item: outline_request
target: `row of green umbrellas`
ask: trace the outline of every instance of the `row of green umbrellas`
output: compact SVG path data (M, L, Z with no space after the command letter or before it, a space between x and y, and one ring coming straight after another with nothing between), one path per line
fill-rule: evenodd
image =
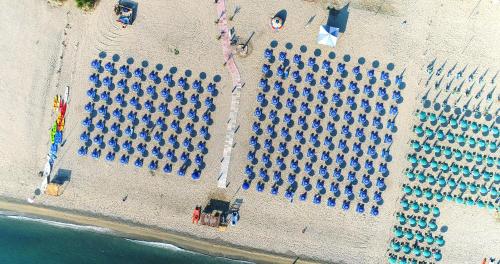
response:
M398 238L403 238L403 237L410 241L414 239L419 242L422 243L424 242L430 245L434 244L435 243L440 247L444 245L445 243L444 237L440 235L438 236L432 236L432 234L429 234L425 235L421 232L418 230L414 230L407 228L403 229L402 227L398 226L396 226L393 230L394 235Z
M412 247L407 243L402 243L395 240L394 239L391 243L391 247L393 251L398 252L402 251L401 252L405 254L412 254L418 257L421 256L426 257L424 258L429 258L433 256L436 261L440 261L442 259L442 255L440 251L438 250L433 253L427 248L420 247L418 246ZM397 261L396 256L390 256L389 258L389 262L392 263L402 263L401 261L399 262L394 262L392 261Z
M423 137L424 135L428 138L432 138L435 136L440 141L448 140L451 143L456 141L457 143L462 144L467 143L472 148L477 146L481 149L488 147L491 152L497 151L498 147L496 140L488 140L483 138L470 136L461 135L457 135L450 132L446 133L443 130L439 129L436 131L428 127L424 128L421 126L415 126L414 131L419 137Z
M424 122L428 121L434 124L438 121L440 125L445 126L449 124L454 128L456 128L459 126L464 130L470 129L476 133L480 131L483 133L488 133L491 131L494 136L497 137L500 131L496 125L494 125L490 128L487 124L479 124L474 121L468 121L462 118L459 123L457 118L452 117L448 117L444 115L437 115L434 113L427 113L423 111L418 112L418 116L421 122Z
M417 219L417 217L410 215L405 215L405 214L401 212L397 214L397 218L400 225L405 225L407 224L412 227L416 227L418 225L419 228L424 229L428 227L432 231L436 231L438 227L434 219L430 219L428 222L425 218L420 217L422 218Z
M480 164L485 160L487 165L490 166L497 164L497 166L500 166L500 158L495 158L491 156L480 153L473 153L469 151L461 151L461 150L449 147L439 146L437 143L432 146L427 142L421 144L419 141L413 140L411 143L411 147L418 153L421 149L428 154L432 152L437 155L444 154L448 158L454 157L457 161L463 158L467 161L471 162L474 161Z
M468 190L473 194L479 192L483 196L490 194L494 198L498 197L498 189L496 185L491 185L489 188L485 185L479 185L475 183L470 183L462 181L458 183L455 179L451 178L447 180L441 175L438 179L439 186L444 188L447 184L452 190L458 188L462 193ZM434 196L434 194L430 188L425 188L423 191L420 186L415 186L405 185L403 188L404 193L407 195L414 195L419 198L423 196L429 200L431 200ZM434 184L435 179L434 176L429 176L429 183ZM414 175L412 172L407 172L407 174Z
M415 154L411 154L407 156L407 160L414 166L418 166L419 165L425 168L429 167L435 171L439 170L445 173L451 172L456 175L462 173L466 178L472 174L474 179L478 179L482 176L483 180L487 182L491 180L492 176L494 178L494 182L500 181L500 173L493 174L492 172L484 169L481 173L478 168L474 167L471 169L467 166L460 166L453 162L449 164L445 162L439 162L433 159L429 161L426 157L422 156L419 157Z
M438 207L436 206L425 203L419 204L418 202L414 201L410 201L407 199L403 198L400 202L403 209L406 211L410 210L410 209L414 211L415 213L420 212L424 213L426 215L432 212L433 216L437 217L438 216L440 215L440 211Z

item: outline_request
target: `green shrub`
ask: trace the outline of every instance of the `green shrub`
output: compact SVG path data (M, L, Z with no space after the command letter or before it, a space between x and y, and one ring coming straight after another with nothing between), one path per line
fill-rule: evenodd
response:
M93 8L97 0L75 0L77 4L78 7L84 9L89 9Z

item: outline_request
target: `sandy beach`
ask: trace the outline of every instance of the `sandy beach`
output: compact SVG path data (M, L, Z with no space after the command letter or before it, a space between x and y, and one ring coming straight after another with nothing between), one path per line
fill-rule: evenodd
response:
M216 20L219 16L214 1L138 1L138 13L133 25L123 28L116 22L113 11L114 1L99 1L94 11L82 12L69 0L61 6L53 6L45 1L20 0L11 3L0 10L0 27L3 38L0 42L0 72L4 73L0 81L0 109L4 115L0 127L0 196L15 199L0 201L0 209L84 224L106 227L128 236L168 242L187 249L262 263L387 263L397 213L401 211L402 185L408 183L403 171L410 166L406 156L413 152L409 141L415 138L413 126L418 124L417 109L422 109L421 97L429 89L432 97L445 100L424 84L428 78L426 67L435 59L438 65L478 68L478 74L487 71L490 79L500 70L500 5L498 1L427 0L414 2L367 0L351 0L346 27L334 49L316 43L319 26L328 22L328 14L323 1L226 1L227 15L232 15L236 7L241 8L228 24L243 43L254 33L249 43L250 54L246 57L233 56L242 84L234 140L227 176L227 188L218 188L234 85L223 51ZM400 90L403 98L399 105L388 170L378 217L369 215L370 201L364 214L357 214L354 203L348 211L342 210L340 197L333 209L325 205L326 197L320 205L312 204L313 191L306 202L291 202L283 196L283 187L277 197L269 194L271 185L267 184L263 193L256 192L254 181L249 190L242 190L248 153L252 148L249 144L259 88L264 51L273 41L278 45L273 51L287 50L289 56L302 52L304 61L318 49L317 63L330 58L333 68L341 61L350 70L362 60L364 72L376 61L380 64L378 70L388 70L392 77L404 73L405 88ZM161 77L175 69L175 78L189 72L188 83L205 76L202 84L216 83L218 93L213 96L215 108L211 113L210 137L206 141L207 152L203 158L204 165L199 181L191 180L191 166L184 177L177 176L178 166L168 175L160 169L154 172L147 169L148 158L143 168L121 165L117 156L115 162L105 162L103 152L100 160L79 156L80 136L85 129L80 122L89 115L83 110L88 101L86 92L92 85L88 79L93 72L89 63L100 56L103 61L116 60L116 65L129 64L131 70L143 66L146 74L155 69ZM494 211L445 201L439 204L441 215L437 220L447 244L442 248L443 259L438 263L480 263L484 257L500 257L500 231ZM70 182L60 197L37 195L33 206L19 202L31 197L42 181L38 174L43 168L50 145L49 132L55 117L52 108L52 97L63 92L68 85L70 94L62 145L52 171L71 170ZM216 229L191 223L193 208L215 198L230 201L243 199L240 210L241 220L222 233ZM283 8L288 12L284 27L281 31L270 30L269 19ZM498 115L498 89L494 89L493 101L489 114ZM492 182L487 188L498 188L498 182ZM499 167L486 168L496 175ZM492 157L499 159L498 150ZM209 96L202 94L201 101Z

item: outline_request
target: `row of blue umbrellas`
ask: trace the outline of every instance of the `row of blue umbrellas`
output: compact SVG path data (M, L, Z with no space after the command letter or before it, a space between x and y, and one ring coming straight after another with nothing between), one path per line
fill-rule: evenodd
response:
M298 54L294 54L292 58L292 62L296 65L305 64L311 68L317 66L316 59L315 57L309 57L306 64L302 60L302 55ZM321 64L321 68L326 72L332 71L331 61L324 59ZM285 65L288 60L286 51L280 51L278 54L278 61L282 62ZM272 49L269 48L264 51L264 58L272 62L274 57ZM339 62L337 65L336 70L338 73L343 74L346 70L346 64ZM380 73L380 79L385 82L390 79L389 73L382 70ZM352 72L355 77L361 74L361 65L357 65L352 68ZM371 79L375 78L375 69L371 69L367 70L367 76ZM395 84L400 85L403 79L402 75L397 75L395 78Z

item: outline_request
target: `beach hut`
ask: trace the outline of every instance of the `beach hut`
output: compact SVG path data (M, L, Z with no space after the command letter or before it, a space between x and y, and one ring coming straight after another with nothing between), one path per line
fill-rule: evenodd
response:
M335 47L336 45L339 33L339 28L333 27L326 25L321 25L319 31L317 40L318 44L326 45L331 47Z

